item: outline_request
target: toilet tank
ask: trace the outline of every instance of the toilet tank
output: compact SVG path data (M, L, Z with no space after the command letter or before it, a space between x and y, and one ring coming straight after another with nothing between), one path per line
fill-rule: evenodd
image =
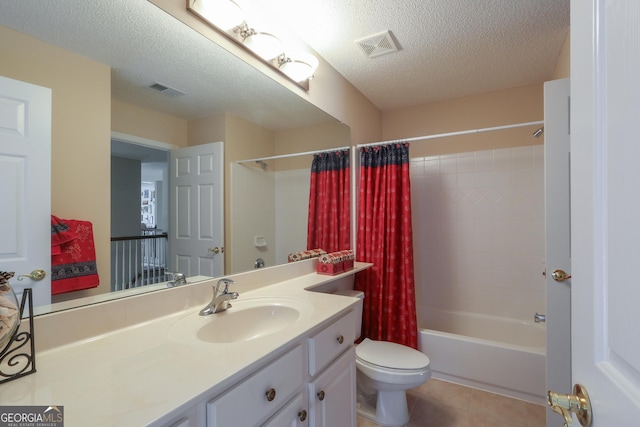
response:
M340 295L349 296L359 298L359 301L354 309L356 313L356 328L355 333L356 341L360 337L361 333L362 318L363 308L364 292L356 290L340 290L335 292L335 294Z

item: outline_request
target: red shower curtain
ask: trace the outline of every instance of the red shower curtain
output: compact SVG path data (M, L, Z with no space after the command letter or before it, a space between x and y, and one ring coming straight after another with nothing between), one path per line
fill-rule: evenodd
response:
M373 267L356 275L356 288L365 292L362 336L377 340L389 341L417 348L417 325L416 316L410 190L409 163L409 145L405 143L360 148L360 181L358 222L356 255L358 261L374 263Z
M328 252L350 249L350 182L349 149L315 154L312 162L310 188L307 242L307 249L322 249Z

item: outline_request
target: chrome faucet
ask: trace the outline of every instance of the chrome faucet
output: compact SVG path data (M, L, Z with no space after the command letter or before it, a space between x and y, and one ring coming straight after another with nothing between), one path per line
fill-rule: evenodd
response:
M219 280L213 288L213 297L211 302L198 313L202 316L205 316L227 310L232 305L228 302L233 299L237 299L239 295L237 292L228 292L228 286L236 282L233 280L224 278Z
M167 287L175 287L180 285L187 284L187 281L183 273L178 272L174 273L172 272L168 272L165 274L171 275L173 280L167 282Z

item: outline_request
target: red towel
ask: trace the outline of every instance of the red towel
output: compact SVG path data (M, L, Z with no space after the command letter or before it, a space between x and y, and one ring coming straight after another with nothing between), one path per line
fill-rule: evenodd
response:
M57 255L61 253L61 246L77 238L76 233L71 230L68 224L59 218L55 216L51 215L51 247L52 255Z
M52 295L73 291L92 288L99 286L99 278L97 270L94 240L91 222L85 221L60 219L52 215Z

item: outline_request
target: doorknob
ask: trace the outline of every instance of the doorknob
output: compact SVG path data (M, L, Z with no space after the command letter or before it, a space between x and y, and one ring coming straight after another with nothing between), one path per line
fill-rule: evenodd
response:
M211 248L207 249L208 252L212 252L216 254L220 253L224 253L224 247L219 247L221 248L215 247L212 250Z
M45 271L40 269L36 269L31 272L31 273L27 274L23 274L18 276L16 279L21 281L25 277L29 278L35 281L39 281L43 279L46 275Z
M558 270L554 270L552 274L552 278L556 281L561 282L567 279L571 279L571 275L567 275L567 273L560 269L556 269Z
M571 413L575 413L580 423L584 427L589 427L592 423L592 410L590 400L586 388L580 384L576 384L573 389L574 395L560 394L549 390L547 402L553 411L563 416L565 420L564 427L573 427L573 422Z

